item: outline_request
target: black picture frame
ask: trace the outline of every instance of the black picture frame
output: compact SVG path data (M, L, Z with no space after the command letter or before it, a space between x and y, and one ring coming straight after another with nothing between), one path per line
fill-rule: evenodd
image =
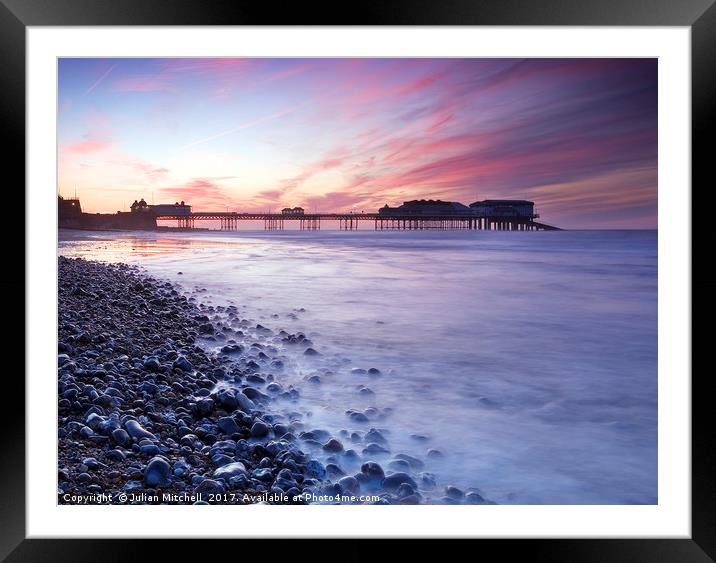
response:
M441 0L364 1L350 10L338 2L329 6L293 3L282 5L232 0L0 0L0 67L3 76L0 91L1 136L5 138L5 167L10 176L7 188L25 185L25 31L28 26L140 25L492 25L687 26L691 28L692 66L692 184L706 183L712 158L709 141L716 103L716 0ZM479 540L478 554L496 550L503 559L515 555L541 561L712 561L716 556L716 479L716 451L710 439L714 421L711 396L707 390L709 373L694 371L692 382L692 534L690 539L579 539ZM9 365L3 379L3 393L21 408L14 417L4 417L2 438L0 556L8 561L125 561L144 557L158 549L164 560L189 557L195 549L207 558L217 550L225 548L228 540L211 540L211 548L201 542L161 540L99 540L25 539L25 520L25 472L25 422L23 402L16 398L25 396L20 365ZM24 249L17 244L6 250L6 259L18 265L16 275L1 277L0 286L4 296L24 293ZM265 556L267 544L258 540L242 540L237 557ZM716 282L704 282L695 286L706 304L712 300ZM25 336L18 321L7 347L20 351ZM705 222L692 217L693 226L706 225L694 239L709 245L712 237ZM707 188L701 188L697 213L706 213L711 197ZM324 547L303 546L298 551L316 556ZM24 221L17 200L13 198L15 220ZM278 554L285 550L272 540L270 552ZM696 343L710 335L693 331ZM345 557L341 552L332 552L331 557ZM684 186L684 197L689 196L689 186ZM13 361L19 364L21 356L16 353ZM676 374L687 379L692 374Z

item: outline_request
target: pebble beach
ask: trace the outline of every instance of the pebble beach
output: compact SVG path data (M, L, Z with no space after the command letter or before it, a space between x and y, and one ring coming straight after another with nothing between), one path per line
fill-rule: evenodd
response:
M370 413L347 410L346 419L365 426L364 432L331 432L314 426L299 412L286 411L285 405L299 402L301 389L286 382L285 373L290 367L283 353L287 347L308 357L321 355L316 344L302 333L291 333L283 328L249 324L236 307L211 306L184 294L170 282L150 276L135 266L59 257L58 380L58 502L62 504L247 504L251 503L286 504L330 503L351 504L491 504L478 489L437 486L435 476L424 469L423 459L391 451L389 436L370 425ZM369 368L363 375L380 376L378 368ZM306 384L320 384L318 374ZM442 455L437 449L427 455Z

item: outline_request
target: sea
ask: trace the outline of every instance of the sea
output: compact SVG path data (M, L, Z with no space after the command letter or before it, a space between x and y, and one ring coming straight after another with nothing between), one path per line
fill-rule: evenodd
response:
M59 253L66 256L138 265L149 274L176 283L185 294L208 306L236 306L248 326L305 335L319 356L304 356L302 347L286 346L288 363L275 380L300 392L299 400L276 408L302 415L306 429L323 428L351 448L351 435L375 428L385 437L388 452L365 457L386 465L399 452L420 460L424 470L434 475L438 491L450 485L465 491L470 489L499 504L657 504L657 231L556 231L542 232L450 231L292 231L100 232L60 230ZM349 414L368 411L370 423L355 421ZM222 344L206 341L207 348Z

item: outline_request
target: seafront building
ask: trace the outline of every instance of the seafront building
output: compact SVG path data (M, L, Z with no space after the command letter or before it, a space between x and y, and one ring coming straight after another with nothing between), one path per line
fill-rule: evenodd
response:
M191 215L191 206L187 204L183 201L172 204L163 204L151 205L147 204L145 200L143 199L137 201L136 199L130 207L131 212L135 213L139 212L153 214L155 217L168 215L177 216L187 216Z
M471 203L469 207L476 216L483 217L511 217L532 218L539 217L534 212L534 202L526 200L519 200L490 199Z
M471 208L461 203L438 200L426 199L406 201L400 206L391 208L387 204L378 210L379 216L434 216L457 215L468 215L472 214Z
M144 199L133 201L129 212L118 211L114 214L104 213L87 213L82 211L79 199L75 198L64 198L58 195L58 227L67 228L98 230L111 229L128 230L153 230L157 228L156 217L170 215L174 217L190 217L193 209L183 201L170 204L149 205Z
M301 207L297 207L289 208L291 207L287 207L282 209L281 214L285 216L287 215L290 216L304 215L305 214L305 210Z
M58 212L60 216L71 217L78 217L82 215L80 200L77 198L64 198L58 195Z
M466 216L489 217L512 217L529 219L537 217L534 212L534 202L525 200L487 200L474 202L468 206L458 202L427 199L407 201L396 207L390 207L386 205L378 210L379 216L387 217L432 216Z

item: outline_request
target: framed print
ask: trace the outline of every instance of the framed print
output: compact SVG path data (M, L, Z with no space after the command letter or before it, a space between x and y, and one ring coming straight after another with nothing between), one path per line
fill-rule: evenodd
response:
M710 560L713 555L713 452L704 377L691 372L691 256L692 232L690 185L706 171L706 140L713 110L716 8L709 1L566 5L548 1L527 10L520 3L383 3L347 21L310 8L273 14L260 7L176 3L3 2L2 12L5 89L3 112L9 164L25 187L27 276L5 283L8 294L26 286L26 385L8 377L8 397L24 397L25 414L7 423L7 456L3 486L6 520L3 554L10 560L104 560L115 545L123 560L144 552L142 539L162 539L162 553L176 552L175 539L469 538L516 556L526 550L552 560Z

